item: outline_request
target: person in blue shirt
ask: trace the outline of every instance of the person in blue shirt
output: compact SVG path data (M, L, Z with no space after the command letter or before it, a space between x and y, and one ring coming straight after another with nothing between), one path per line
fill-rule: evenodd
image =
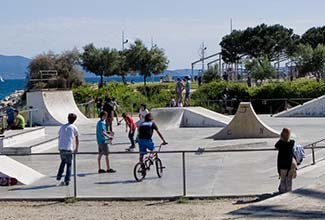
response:
M15 110L12 106L11 103L8 103L6 110L7 120L7 128L9 129L15 124L15 120L14 111Z
M98 153L99 151L98 160L98 173L106 173L104 172L111 173L115 173L116 171L114 169L110 168L110 165L108 156L108 152L109 152L107 140L113 138L107 132L106 122L108 114L106 111L102 111L100 114L100 119L97 123L96 130L96 136L98 147ZM107 170L102 169L101 164L101 159L104 154L105 157Z

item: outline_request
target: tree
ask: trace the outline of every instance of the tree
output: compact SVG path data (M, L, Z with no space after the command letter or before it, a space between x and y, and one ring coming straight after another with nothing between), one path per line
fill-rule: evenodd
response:
M106 76L111 76L115 74L118 68L118 54L117 50L108 48L96 48L93 44L89 44L84 47L84 51L81 56L81 65L85 70L93 73L98 76L100 76L100 81L99 87L100 89L103 85L103 77Z
M132 71L137 72L144 77L144 84L146 84L147 78L148 77L149 77L153 74L158 74L162 72L167 69L168 61L165 55L163 50L157 47L153 47L149 50L140 40L136 40L133 45L132 43L129 48L126 52L126 58L129 66Z
M218 65L215 65L209 68L203 73L202 78L203 83L208 83L212 81L220 80L220 75L218 67Z
M267 57L263 57L261 58L254 58L251 60L246 62L245 67L246 70L249 76L255 79L256 81L259 80L263 81L263 80L275 77L276 72L272 66L268 58Z
M82 73L76 66L78 62L79 57L79 53L77 49L74 49L70 51L66 51L61 54L55 54L50 51L47 53L41 54L32 59L28 67L28 88L32 89L46 87L54 87L58 86L60 88L72 88L75 86L81 85L83 81L82 77ZM38 82L31 79L41 79L41 75L40 71L49 70L57 71L58 74L57 78L50 78L49 79L47 75L47 81Z
M307 45L300 44L297 49L292 58L296 65L298 69L299 73L299 77L303 77L307 75L307 74L311 74L315 76L319 79L322 72L323 73L324 72L325 64L325 46L320 44L315 48L313 49L311 45L307 44Z
M311 28L304 33L301 38L300 42L303 44L309 44L312 48L316 48L319 44L321 44L325 45L325 26L321 27L315 27Z
M129 63L127 59L127 51L123 50L125 51L118 51L117 66L117 74L122 78L122 82L126 85L127 83L126 79L127 73L128 73L130 69L129 67Z
M233 31L230 35L226 35L222 40L220 44L222 50L222 54L224 62L229 63L236 63L241 57L247 56L250 58L256 58L258 59L265 56L271 61L275 60L281 55L286 54L290 54L293 49L297 43L299 37L293 33L293 30L286 28L279 24L270 26L262 24L252 28L250 27L242 31Z

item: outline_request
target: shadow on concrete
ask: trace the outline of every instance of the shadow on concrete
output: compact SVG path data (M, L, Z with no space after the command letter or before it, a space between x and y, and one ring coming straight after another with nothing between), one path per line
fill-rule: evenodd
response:
M229 213L231 215L236 216L236 219L241 219L241 217L244 219L251 219L249 218L258 219L279 219L324 219L325 213L325 211L305 210L290 210L280 206L281 205L266 205L262 206L251 206L243 208L240 209Z
M325 192L316 190L308 189L300 188L302 189L298 189L292 192L294 194L298 194L302 196L316 198L316 199L325 200ZM325 219L325 216L324 217Z
M8 190L10 191L20 191L35 190L39 190L52 188L59 187L55 184L51 184L53 185L42 185L38 186L26 187L22 187L11 189Z
M92 173L78 173L77 176L80 177L84 177L94 175L99 175L99 173L98 172L94 172Z
M123 184L133 184L140 183L142 182L138 182L135 180L122 180L120 181L111 181L99 182L95 182L95 184L104 185L108 185ZM147 181L151 180L158 179L158 177L149 177L147 178L146 178L142 181Z
M234 203L232 204L236 205L245 204L249 204L259 202L273 197L279 195L279 194L280 193L276 192L272 194L268 193L269 194L262 194L256 197L251 199L239 200L238 200Z

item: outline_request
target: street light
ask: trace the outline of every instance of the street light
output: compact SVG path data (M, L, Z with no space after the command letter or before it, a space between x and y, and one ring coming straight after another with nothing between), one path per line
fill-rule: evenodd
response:
M124 45L128 43L128 39L125 39L124 36L124 31L122 31L122 51L124 51Z

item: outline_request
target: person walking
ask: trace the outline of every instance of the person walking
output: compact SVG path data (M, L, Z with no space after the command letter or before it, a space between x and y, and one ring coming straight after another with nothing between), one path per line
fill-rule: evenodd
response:
M295 144L294 140L290 139L291 131L287 128L283 128L282 132L281 133L280 138L275 145L275 147L278 151L277 162L277 168L280 180L280 184L278 188L279 192L281 193L285 193L291 191L292 191L292 179L296 178L296 175L297 165L293 155L293 149Z
M101 113L103 104L103 100L100 98L96 98L95 103L96 101L96 107L98 118L100 114Z
M96 138L98 146L98 156L97 160L98 164L98 173L106 173L104 172L111 173L115 173L116 171L110 167L110 164L108 154L109 151L108 146L107 140L112 138L107 132L107 125L106 127L107 115L108 115L106 111L102 111L100 114L100 119L97 123L96 128ZM105 156L106 166L106 172L101 166L101 159L103 155Z
M131 145L128 149L125 150L129 151L133 151L135 148L135 143L134 136L136 129L136 125L134 121L127 113L123 113L122 116L124 120L126 123L126 132L128 132L128 137L130 141Z
M177 107L182 107L179 105L182 105L183 100L182 95L183 89L184 91L184 86L180 78L177 78L176 87L175 86L176 101Z
M68 123L64 125L59 129L58 148L60 152L60 154L61 162L58 170L57 177L56 176L57 181L61 181L65 166L66 166L66 174L63 182L60 183L60 185L64 185L68 186L70 181L71 173L72 159L72 155L74 152L77 153L79 148L79 132L77 128L73 123L76 121L77 117L75 114L71 113L68 116ZM74 145L74 138L75 140L75 148Z
M117 102L115 97L112 97L111 105L113 106L113 110L114 114L113 112L115 119L116 117L117 126L120 125L119 122L118 118L117 109L119 106Z

